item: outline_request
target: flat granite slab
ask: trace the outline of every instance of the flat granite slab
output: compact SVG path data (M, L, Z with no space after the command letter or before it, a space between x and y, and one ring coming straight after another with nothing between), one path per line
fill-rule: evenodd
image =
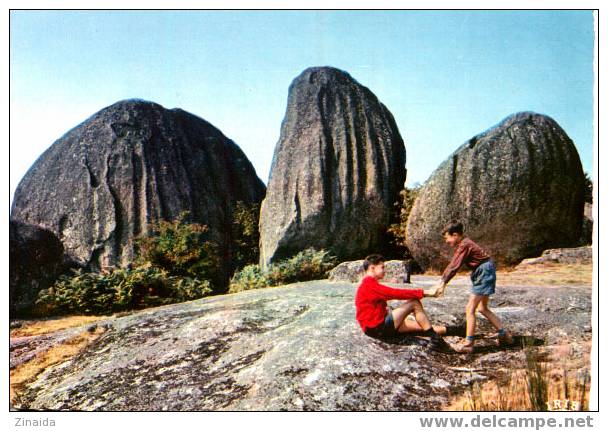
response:
M428 349L425 338L405 337L389 342L378 341L363 335L355 319L354 297L357 284L322 280L213 297L141 311L122 317L103 321L107 331L83 351L66 361L45 370L22 393L14 407L19 409L54 410L146 411L151 410L359 410L438 410L445 407L450 397L467 389L472 381L491 378L511 367L523 363L523 351L519 348L497 348L493 330L483 318L479 318L480 352L468 355L435 352ZM591 286L545 287L498 287L491 303L495 311L515 334L524 335L548 344L570 343L580 355L582 342L591 335ZM457 277L450 285L444 298L424 299L423 303L434 323L453 323L463 318L469 287L467 277ZM412 279L416 286L428 286L437 282L439 277L415 275Z

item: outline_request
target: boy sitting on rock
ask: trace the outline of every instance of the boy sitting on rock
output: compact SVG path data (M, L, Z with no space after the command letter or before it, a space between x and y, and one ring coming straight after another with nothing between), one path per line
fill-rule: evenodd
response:
M438 287L427 290L417 289L395 289L378 283L385 276L384 259L379 253L367 256L363 264L364 270L366 271L357 291L355 300L356 310L356 317L364 333L371 337L383 339L392 337L400 333L410 333L414 335L431 337L431 347L436 349L449 350L449 346L440 335L446 334L447 328L443 326L432 326L419 300L424 297L436 297ZM387 300L398 299L407 300L402 305L394 309L387 308ZM407 320L407 315L414 313L415 321Z
M466 308L466 338L463 343L456 347L457 351L469 353L473 351L475 342L476 310L487 318L490 323L497 329L500 344L509 344L513 342L511 335L504 329L501 321L488 307L489 296L495 293L496 277L496 269L488 254L469 238L463 237L463 224L457 221L451 221L442 232L445 242L455 249L453 258L443 273L441 282L433 287L438 289L437 296L442 296L446 286L464 263L472 270L471 277L473 285Z

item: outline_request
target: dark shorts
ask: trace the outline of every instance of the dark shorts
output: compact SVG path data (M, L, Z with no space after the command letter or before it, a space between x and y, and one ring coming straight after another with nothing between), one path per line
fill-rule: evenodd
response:
M476 295L483 295L487 296L495 293L496 279L496 270L493 261L488 260L477 267L471 274L471 280L473 284L471 292Z
M375 327L366 329L365 334L371 337L376 338L389 338L394 336L397 334L397 330L395 329L394 322L391 311L389 310L386 316L384 321Z

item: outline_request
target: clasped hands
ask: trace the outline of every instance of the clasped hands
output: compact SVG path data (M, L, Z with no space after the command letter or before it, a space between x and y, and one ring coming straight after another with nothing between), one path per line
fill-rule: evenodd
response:
M424 290L424 297L432 297L437 298L443 296L443 295L445 291L446 285L444 282L440 282L429 289Z

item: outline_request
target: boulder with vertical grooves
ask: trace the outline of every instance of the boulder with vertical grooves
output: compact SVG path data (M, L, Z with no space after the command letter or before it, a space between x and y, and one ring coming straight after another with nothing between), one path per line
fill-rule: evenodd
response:
M288 257L308 247L329 250L341 260L364 257L366 253L383 250L387 243L386 230L390 223L393 208L406 177L404 144L392 115L371 91L357 82L347 73L331 67L315 67L306 70L294 80L289 89L287 112L282 124L280 138L275 150L266 197L262 204L260 219L260 260L262 265Z
M515 264L525 258L537 256L545 249L577 246L580 239L584 204L584 176L579 156L574 144L557 122L547 116L528 112L511 115L493 128L472 138L455 151L431 176L422 188L409 217L407 227L407 243L417 261L425 268L442 269L449 261L452 251L441 238L441 229L453 218L463 222L466 235L478 243L498 262L509 265Z
M21 181L14 196L11 219L43 227L56 234L63 244L66 254L81 265L90 269L108 266L125 266L134 260L134 239L145 232L150 223L161 219L173 220L183 211L190 211L190 221L208 225L211 239L219 245L222 279L227 282L231 269L233 211L238 200L248 204L261 202L266 190L248 159L238 146L209 123L180 109L168 110L155 103L138 100L125 100L103 109L56 141L36 162Z

